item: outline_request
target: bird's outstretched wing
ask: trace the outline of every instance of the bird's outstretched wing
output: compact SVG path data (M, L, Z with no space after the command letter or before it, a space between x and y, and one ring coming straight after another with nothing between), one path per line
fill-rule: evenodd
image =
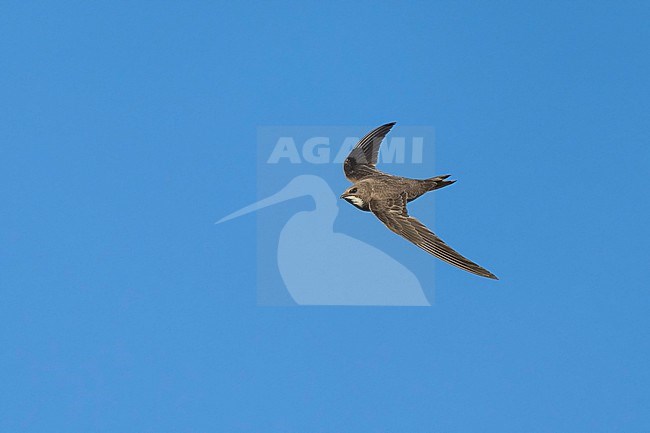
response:
M344 171L345 175L351 182L355 182L369 175L380 172L375 168L377 161L379 149L382 141L386 135L395 124L395 122L392 122L378 127L370 132L360 140L348 156L344 162Z
M459 268L483 277L498 279L495 275L461 255L445 243L418 220L408 214L406 207L406 192L396 198L377 200L371 200L369 205L371 210L379 220L383 222L388 228L413 243L420 248L440 259Z

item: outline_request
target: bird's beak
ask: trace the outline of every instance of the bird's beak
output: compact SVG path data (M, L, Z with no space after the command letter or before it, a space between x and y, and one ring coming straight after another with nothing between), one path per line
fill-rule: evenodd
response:
M349 197L349 195L345 193L344 193L338 198L342 199L346 199L345 198Z
M233 219L257 210L297 197L301 195L294 192L285 187L285 188L269 197L260 200L224 217L215 223L218 224Z

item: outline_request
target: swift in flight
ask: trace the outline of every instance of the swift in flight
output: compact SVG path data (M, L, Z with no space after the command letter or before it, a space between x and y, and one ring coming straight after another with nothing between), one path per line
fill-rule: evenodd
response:
M413 179L391 175L380 171L376 167L380 144L395 122L378 127L362 138L344 161L344 174L353 184L339 197L344 199L362 211L370 211L388 228L430 254L454 266L477 275L493 279L498 279L494 274L463 256L449 246L417 219L409 214L406 207L407 203L416 199L427 192L442 188L455 182L447 179L449 175L438 176L427 179Z

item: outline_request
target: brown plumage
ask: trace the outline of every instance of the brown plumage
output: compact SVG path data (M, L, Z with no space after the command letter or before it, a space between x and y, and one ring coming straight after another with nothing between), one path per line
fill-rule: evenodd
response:
M498 279L494 274L456 252L418 220L407 213L406 204L426 193L453 184L455 180L446 180L450 175L438 176L427 179L413 179L396 176L381 172L375 167L381 142L395 123L393 122L376 128L360 140L344 162L344 173L353 185L344 192L341 197L363 211L370 211L391 230L408 240L425 251L444 261L474 274L493 279Z

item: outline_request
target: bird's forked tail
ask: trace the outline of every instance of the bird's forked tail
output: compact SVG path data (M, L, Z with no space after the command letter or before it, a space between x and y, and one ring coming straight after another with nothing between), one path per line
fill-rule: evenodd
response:
M436 176L425 180L430 191L439 189L452 184L457 181L453 180L445 180L451 175L444 175L440 176Z

